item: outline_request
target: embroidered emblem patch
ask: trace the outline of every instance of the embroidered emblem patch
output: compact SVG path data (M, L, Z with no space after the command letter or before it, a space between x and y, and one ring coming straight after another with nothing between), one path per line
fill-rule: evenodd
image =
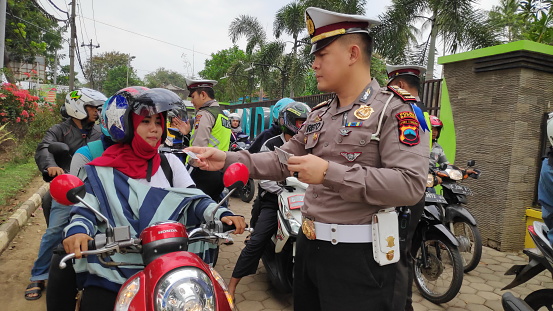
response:
M362 153L363 152L340 152L340 156L341 155L347 160L350 162L352 162L356 160Z
M364 122L349 122L344 125L347 127L361 127L363 123Z
M324 123L325 122L321 121L320 122L309 124L306 125L306 129L305 134L307 135L316 132L320 131Z
M396 114L396 118L398 119L398 123L399 137L400 142L406 145L410 146L414 146L420 143L419 128L419 123L417 120L416 116L413 112L405 111Z
M345 129L340 129L340 135L343 136L348 136L351 132L351 130Z
M354 112L355 117L359 118L357 119L365 120L369 118L374 111L374 109L373 108L369 106L363 105Z
M198 115L195 118L194 127L196 130L199 126L200 120L202 116L203 115Z

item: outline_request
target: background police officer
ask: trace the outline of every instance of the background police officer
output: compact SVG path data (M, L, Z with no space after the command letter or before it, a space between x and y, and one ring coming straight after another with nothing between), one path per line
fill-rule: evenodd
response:
M384 259L377 255L381 265L373 258L373 231L376 227L384 229L386 224L373 222L373 216L382 209L398 206L415 205L423 195L428 167L428 135L422 112L411 103L416 102L413 96L400 89L382 88L370 76L371 41L368 28L378 23L363 16L341 14L316 8L307 8L306 13L307 28L313 44L312 51L315 57L312 67L315 71L319 91L337 93L334 98L315 107L298 133L281 147L287 154L278 153L252 154L246 152L224 153L212 148L188 148L200 155L196 164L203 169L216 170L237 161L247 164L253 178L281 180L290 175L297 176L300 181L308 183L302 214L304 219L298 239L294 270L294 310L402 310L404 306L392 307L392 301L405 301L406 284L395 284L397 264L384 262L398 257L392 253ZM393 245L396 239L387 239Z
M196 110L196 116L192 125L177 118L174 119L174 123L183 134L191 133L190 146L209 147L214 147L226 152L229 148L231 133L231 128L229 120L218 103L215 99L213 87L217 84L217 81L211 80L196 80L185 78L190 95L191 101ZM217 202L221 199L220 195L224 188L221 172L206 172L190 168L193 171L189 172L197 187L203 191Z

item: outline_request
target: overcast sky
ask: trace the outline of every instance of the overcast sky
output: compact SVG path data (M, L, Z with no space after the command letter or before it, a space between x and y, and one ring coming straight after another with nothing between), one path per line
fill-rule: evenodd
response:
M160 67L177 71L188 76L197 74L204 66L204 62L210 54L231 47L232 43L228 35L228 28L232 20L242 14L256 16L265 28L269 37L273 38L272 24L277 10L292 0L154 0L78 0L77 34L79 42L100 44L100 48L93 49L94 54L111 51L117 51L135 56L132 64L141 78ZM367 0L366 16L375 18L385 10L392 0ZM65 15L58 11L46 0L38 0L39 4L49 12L60 19ZM498 4L500 0L475 0L478 7L487 10ZM50 0L61 9L69 11L69 0ZM80 47L83 64L89 58L90 49ZM82 70L77 66L75 70L79 72L79 79L83 81ZM237 43L241 48L245 48L245 40L243 39ZM69 64L68 56L60 64ZM63 53L68 54L68 46Z

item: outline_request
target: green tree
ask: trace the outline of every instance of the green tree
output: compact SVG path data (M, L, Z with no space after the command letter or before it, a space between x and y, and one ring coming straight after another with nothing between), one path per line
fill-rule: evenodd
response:
M552 5L553 1L549 0L530 0L526 1L520 1L519 7L521 11L520 13L527 25L527 27L523 33L523 37L526 39L545 44L553 44L553 14Z
M186 84L184 75L172 70L168 70L163 67L160 67L155 71L148 74L144 77L145 82L145 86L152 88L163 87L170 84L183 88L186 88Z
M109 71L123 66L127 69L130 55L116 51L112 51L99 54L92 57L92 60L88 60L84 69L85 70L84 74L88 82L88 86L105 93L110 93L103 89ZM92 80L91 77L91 70L92 72ZM126 79L126 72L125 74L125 81Z
M499 5L492 7L492 9L489 13L490 24L500 36L500 40L504 42L511 42L523 39L522 34L526 28L526 24L522 15L519 11L519 0L501 0Z
M68 65L63 65L65 66L61 66L60 70L59 70L56 83L59 85L67 85L69 84L69 80L70 66ZM75 76L75 82L77 85L79 82L78 80ZM76 72L75 71L75 75L76 76L80 73Z
M256 17L254 17L247 15L241 15L232 21L229 27L229 33L232 43L235 44L242 37L246 38L247 42L246 51L250 56L256 47L260 47L264 45L266 40L266 33L262 26Z
M426 52L428 68L426 78L428 80L433 78L435 61L436 43L439 38L443 41L448 52L455 53L461 48L474 49L494 45L498 43L496 36L487 22L487 16L473 7L474 0L393 0L391 8L380 17L382 24L376 27L373 32L375 36L376 48L387 60L398 63L405 60L405 55L411 45L416 44L416 35L420 33L415 31L418 23L423 22L422 29L430 29Z
M277 11L273 25L274 33L275 36L278 40L282 34L285 33L291 36L294 39L292 51L295 56L297 54L297 50L300 44L300 34L305 31L305 6L297 2L291 2L283 7Z
M136 85L142 85L143 83L137 76L135 72L132 68L128 72L128 68L125 64L121 66L118 66L108 70L106 74L106 78L103 82L101 90L106 96L110 96L119 90L127 86ZM128 75L128 85L127 82L127 73Z
M226 101L234 100L249 93L248 75L243 71L248 65L249 58L244 51L240 49L236 45L231 48L219 51L211 54L211 58L206 59L204 69L198 73L203 78L219 81L215 87L216 95L219 100Z
M355 14L364 15L367 2L366 0L300 0L300 3L307 7L317 7L328 10L348 14Z
M51 66L54 62L56 51L62 48L62 36L67 27L58 25L58 20L46 12L33 0L7 0L5 42L6 54L8 61L19 61L33 63L35 56L44 56L46 60L47 66Z

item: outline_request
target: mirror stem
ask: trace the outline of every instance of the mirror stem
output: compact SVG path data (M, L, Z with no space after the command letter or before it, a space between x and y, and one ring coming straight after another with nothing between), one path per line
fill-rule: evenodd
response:
M214 221L214 218L216 213L218 209L230 196L236 189L235 187L234 189L230 190L228 194L218 203L212 213L212 221Z
M102 214L94 208L84 201L84 199L78 196L75 196L79 201L81 203L87 207L89 209L99 218L104 222L106 223L108 229L106 231L106 237L108 237L108 232L111 232L112 237L113 235L113 228L110 224L108 219Z

